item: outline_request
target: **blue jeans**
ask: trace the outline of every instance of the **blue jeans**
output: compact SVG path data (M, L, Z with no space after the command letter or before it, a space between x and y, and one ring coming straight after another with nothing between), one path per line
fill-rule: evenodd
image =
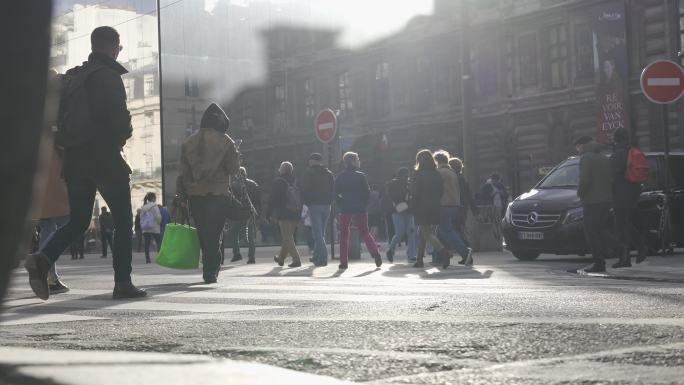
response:
M331 206L329 205L308 205L311 224L311 228L314 242L314 262L321 264L327 263L328 257L328 253L325 238L325 228L328 222Z
M131 282L132 238L133 219L129 178L125 177L114 178L101 176L93 178L89 177L70 178L67 182L68 197L70 206L70 219L68 223L53 233L45 244L41 247L41 251L52 263L56 262L64 250L74 241L80 238L87 229L91 222L96 191L98 190L111 210L114 222L113 266L115 274L115 282L120 283Z
M40 233L40 242L39 247L42 248L46 244L49 237L58 229L66 224L69 220L69 215L64 216L49 218L39 219ZM53 263L48 273L48 281L52 284L59 280L60 276L57 270L56 263Z
M395 230L395 234L390 243L389 247L389 251L393 256L396 247L405 236L407 243L407 257L410 261L416 259L416 229L413 215L407 212L397 213L396 212L392 214L392 219Z
M468 253L468 248L462 238L456 230L453 223L456 222L458 211L458 207L454 206L441 206L439 230L440 237L446 240L447 244L450 249L454 250L463 257L466 257Z

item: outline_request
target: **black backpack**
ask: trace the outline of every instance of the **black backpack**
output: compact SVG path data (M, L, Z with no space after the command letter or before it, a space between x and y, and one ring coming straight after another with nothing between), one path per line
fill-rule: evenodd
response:
M75 67L60 77L60 97L56 140L59 145L67 148L76 146L89 142L94 136L93 123L89 103L89 99L86 87L86 82L90 75L106 67L99 65L93 65L86 62L81 66Z

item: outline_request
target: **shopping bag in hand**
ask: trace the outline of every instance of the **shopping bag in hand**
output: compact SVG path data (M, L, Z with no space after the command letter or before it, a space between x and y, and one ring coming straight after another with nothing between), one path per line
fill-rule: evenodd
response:
M200 251L200 243L196 229L190 226L171 223L166 226L160 252L156 259L157 264L165 267L177 269L196 269L199 267Z

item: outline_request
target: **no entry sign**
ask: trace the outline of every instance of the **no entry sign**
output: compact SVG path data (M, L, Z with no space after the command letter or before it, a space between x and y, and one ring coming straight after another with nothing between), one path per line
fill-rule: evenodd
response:
M337 118L334 112L330 109L326 109L319 112L316 118L315 123L315 133L318 140L325 144L329 143L333 141L336 135L337 129Z
M648 65L643 71L641 75L641 87L643 92L648 99L655 103L662 104L669 104L678 100L684 93L684 71L679 64L668 60L659 60Z

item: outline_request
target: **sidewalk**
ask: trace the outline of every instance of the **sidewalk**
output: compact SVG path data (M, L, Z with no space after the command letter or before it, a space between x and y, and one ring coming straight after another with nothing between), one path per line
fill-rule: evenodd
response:
M607 260L607 272L602 274L581 274L596 277L602 277L608 279L630 280L641 281L661 282L684 283L684 252L680 249L675 251L675 255L662 257L660 255L648 257L645 261L640 264L636 264L633 256L632 261L632 267L628 268L614 269L610 266L618 261L614 259Z
M0 347L0 384L73 385L139 385L161 384L168 385L207 385L230 384L234 385L253 384L286 385L340 385L353 383L265 365L246 362L215 359L205 356L152 353L107 352L92 351L46 350Z

